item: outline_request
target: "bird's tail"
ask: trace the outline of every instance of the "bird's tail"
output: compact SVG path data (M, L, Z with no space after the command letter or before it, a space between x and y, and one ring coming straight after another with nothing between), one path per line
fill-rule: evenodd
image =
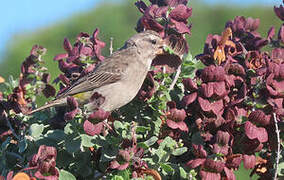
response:
M63 99L57 99L53 101L52 101L49 103L40 107L29 112L28 111L28 115L32 114L36 112L38 112L45 109L52 107L64 106L67 105L67 99L65 98L61 98Z

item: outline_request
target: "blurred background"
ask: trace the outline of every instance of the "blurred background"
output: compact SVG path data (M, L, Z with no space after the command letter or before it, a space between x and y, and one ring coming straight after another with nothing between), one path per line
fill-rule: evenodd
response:
M21 62L28 56L33 45L38 44L48 49L47 54L44 58L46 64L54 79L58 74L57 62L53 62L53 58L56 54L65 52L62 46L64 37L68 37L73 44L78 33L83 32L92 33L96 27L101 30L99 37L108 44L103 52L106 57L109 53L110 36L114 38L113 44L115 49L121 47L124 41L136 32L134 28L138 19L141 15L134 5L135 0L53 0L46 1L30 0L19 1L12 0L1 1L0 12L0 76L7 78L10 74L16 78L19 76ZM272 25L279 29L281 22L276 16L273 11L273 6L279 6L283 0L193 0L189 2L189 6L193 7L193 14L190 20L193 25L192 30L192 34L188 41L190 45L190 52L194 56L202 52L204 43L208 34L221 34L226 22L238 15L247 17L260 18L260 23L259 32L265 37L268 30ZM237 179L249 179L249 172L241 168L237 173Z

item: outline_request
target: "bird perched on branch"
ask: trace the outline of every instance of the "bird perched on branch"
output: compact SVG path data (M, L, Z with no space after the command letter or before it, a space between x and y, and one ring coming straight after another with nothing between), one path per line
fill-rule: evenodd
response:
M100 64L97 65L93 71L78 79L66 90L58 95L57 95L56 99L41 107L30 112L30 114L50 107L67 106L67 96L73 96L81 106L83 105L90 111L95 110L98 106L92 101L92 97L96 92L104 97L104 102L99 106L105 111L112 111L125 105L131 101L135 97L142 85L151 66L153 59L159 54L163 53L163 48L165 44L164 40L156 32L148 30L147 31L136 34L126 41L124 46L119 50L107 58Z

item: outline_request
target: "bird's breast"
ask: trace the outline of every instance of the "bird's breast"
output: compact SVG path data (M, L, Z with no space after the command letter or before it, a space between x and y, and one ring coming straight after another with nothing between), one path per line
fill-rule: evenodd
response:
M140 63L132 63L126 70L120 80L114 83L109 84L96 89L94 91L99 93L103 95L105 97L105 101L102 105L101 108L105 110L106 111L112 111L125 105L131 101L137 94L141 87L144 81L148 71L148 67L146 67Z

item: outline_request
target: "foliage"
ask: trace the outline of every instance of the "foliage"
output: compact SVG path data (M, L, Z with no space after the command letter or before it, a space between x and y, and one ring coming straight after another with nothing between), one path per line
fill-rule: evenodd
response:
M56 62L52 61L54 55L62 52L61 46L63 38L68 37L73 45L78 32L92 32L96 27L101 29L100 38L106 43L106 47L104 48L102 54L109 55L109 42L111 37L113 37L113 49L115 50L123 46L124 41L135 33L134 28L128 28L135 26L140 15L133 4L136 1L130 0L120 0L118 1L102 1L103 3L99 4L87 11L80 12L80 13L63 20L60 20L32 32L20 32L14 35L7 45L7 49L0 57L0 75L7 79L11 75L15 77L19 75L18 67L20 67L22 61L27 55L27 53L34 44L40 44L49 50L45 57L45 65L51 74L51 79L55 78L59 72ZM189 19L193 25L192 34L188 41L190 48L190 52L195 55L201 52L203 47L204 42L208 33L219 33L222 31L224 24L227 20L232 18L236 15L248 16L261 18L261 23L259 27L259 31L263 36L272 23L276 26L281 25L281 20L276 18L270 6L262 6L256 3L255 5L246 7L242 6L234 6L227 4L210 6L197 0L194 0L190 2L193 7L193 16ZM36 101L42 105L48 100L42 97Z
M243 163L246 169L252 169L252 174L258 174L260 179L272 178L277 168L278 177L283 176L283 152L279 155L278 145L283 149L283 95L284 23L279 29L277 37L275 33L275 27L271 27L265 39L257 31L259 19L247 18L240 16L227 22L222 35L207 35L203 53L193 58L188 51L185 35L191 34L191 26L188 22L192 9L187 6L187 0L176 0L158 1L150 0L147 5L142 1L137 1L136 5L142 14L135 29L140 32L145 29L156 30L169 44L166 56L155 59L152 70L148 75L136 98L127 105L112 113L99 109L93 112L85 113L85 109L79 106L74 97L69 97L66 107L58 108L29 115L30 110L36 107L36 99L39 94L49 97L55 96L56 90L49 82L50 76L43 62L46 49L37 45L33 47L30 54L22 64L19 80L10 78L8 82L2 83L2 91L0 95L0 128L1 148L0 165L1 175L11 179L23 178L54 179L130 179L134 178L157 179L235 179L234 171ZM80 32L73 46L66 37L63 46L66 52L55 56L54 60L58 62L61 73L55 80L59 87L59 94L75 82L77 78L86 74L93 70L99 62L104 60L101 50L106 45L98 37L98 29L91 35ZM284 7L274 7L275 14L283 21ZM95 93L91 99L101 103L105 98ZM269 47L270 52L262 51L263 47ZM170 59L175 65L168 64ZM277 140L277 133L281 136ZM275 130L279 127L280 131Z

